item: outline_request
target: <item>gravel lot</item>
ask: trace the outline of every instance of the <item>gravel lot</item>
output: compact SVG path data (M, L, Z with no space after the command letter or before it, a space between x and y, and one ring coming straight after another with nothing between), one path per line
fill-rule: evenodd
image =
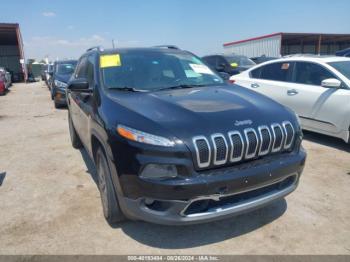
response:
M104 220L98 191L95 182L95 172L92 163L85 152L73 149L70 143L67 120L67 109L55 110L48 91L43 82L29 84L15 84L7 95L0 98L0 177L6 175L0 186L0 254L350 254L350 146L337 139L310 133L305 134L304 146L308 152L307 164L298 189L284 200L276 202L269 206L251 213L214 223L182 227L170 227L130 221L111 227Z

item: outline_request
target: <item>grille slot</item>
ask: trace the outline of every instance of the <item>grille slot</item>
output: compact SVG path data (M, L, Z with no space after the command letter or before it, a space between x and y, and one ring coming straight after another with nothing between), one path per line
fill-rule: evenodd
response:
M229 136L231 148L231 152L230 159L231 162L235 162L239 161L243 158L244 148L244 144L243 139L240 133L241 132L235 131L233 132L229 132Z
M197 163L200 168L208 167L210 165L211 153L210 146L208 140L203 136L198 136L192 139L195 147L197 160Z
M281 150L282 148L284 136L284 133L282 129L281 125L277 124L273 124L271 125L274 138L274 142L272 148L272 152L277 152Z
M294 138L295 132L293 126L289 121L286 121L282 123L285 133L286 136L284 145L284 149L288 149L292 146Z
M244 130L246 140L247 144L247 150L246 148L245 158L248 159L255 157L257 152L258 146L259 143L257 134L255 130L251 128L249 128Z
M261 156L265 155L269 153L272 141L272 137L269 128L266 126L261 126L259 127L260 145L259 152L259 156Z
M214 147L214 164L216 165L220 165L226 163L227 159L228 151L228 146L225 137L221 134L215 134L211 136L211 137Z

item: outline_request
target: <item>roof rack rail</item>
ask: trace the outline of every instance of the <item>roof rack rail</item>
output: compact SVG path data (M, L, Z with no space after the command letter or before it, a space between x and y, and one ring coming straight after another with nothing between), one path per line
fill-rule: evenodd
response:
M103 47L99 46L94 46L92 47L87 49L86 52L94 50L101 51L103 51Z
M180 48L174 45L157 45L159 46L154 46L152 47L158 48L162 48L173 49L180 50Z

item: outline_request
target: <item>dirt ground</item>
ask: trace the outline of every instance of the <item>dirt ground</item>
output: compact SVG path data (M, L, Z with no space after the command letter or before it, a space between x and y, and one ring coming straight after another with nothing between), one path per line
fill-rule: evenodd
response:
M15 84L7 95L0 98L0 254L191 254L350 254L350 147L340 140L307 132L303 144L308 152L307 164L298 189L286 198L254 212L229 219L212 223L185 227L172 227L129 221L112 228L104 221L98 190L94 181L95 173L92 163L85 152L73 149L69 138L66 109L55 110L48 91L43 82L28 84Z

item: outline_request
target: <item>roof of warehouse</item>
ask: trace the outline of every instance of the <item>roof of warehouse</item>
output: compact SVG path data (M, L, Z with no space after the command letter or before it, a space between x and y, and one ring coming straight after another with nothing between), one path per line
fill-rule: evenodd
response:
M262 39L271 37L279 35L281 35L284 33L280 32L279 33L275 33L261 36L247 39L231 42L225 43L222 45L227 46L240 43L252 41Z
M224 42L223 46L228 46L246 42L268 38L275 36L282 35L280 36L299 37L310 37L321 36L329 38L336 38L343 37L348 38L345 40L349 40L350 38L350 34L338 34L318 33L291 33L280 32L276 33L265 35L247 39L236 41L225 43Z
M19 26L19 24L17 23L0 23L0 29L5 28L12 28L10 29L14 28L18 28Z
M0 23L0 45L18 45L18 42L17 29L19 29L19 24L17 23Z

